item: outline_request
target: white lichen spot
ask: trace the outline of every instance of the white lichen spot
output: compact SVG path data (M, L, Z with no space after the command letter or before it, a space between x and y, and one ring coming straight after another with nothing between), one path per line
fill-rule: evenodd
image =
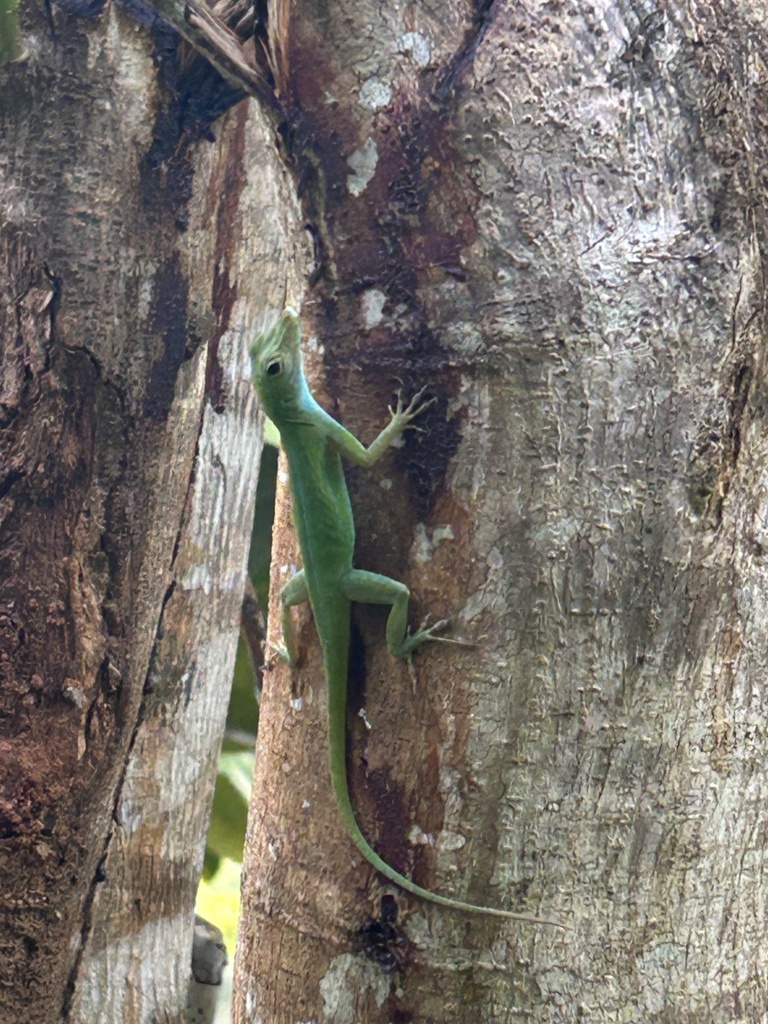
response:
M440 834L438 846L441 851L454 851L462 849L466 844L467 841L465 836L448 830L443 830Z
M201 589L206 596L210 594L213 586L212 577L209 568L205 565L200 564L190 567L182 579L181 584L183 590L196 590Z
M303 699L300 697L298 697L290 700L290 705L293 710L299 712L303 709Z
M84 689L85 683L79 680L65 678L61 688L62 694L68 702L72 704L81 712L89 706L89 701Z
M347 179L347 186L350 193L355 196L359 196L365 189L374 176L378 160L378 151L375 140L369 137L363 145L348 157L347 162L353 172Z
M364 707L361 707L358 713L359 717L361 718L365 725L366 729L371 730L372 727L367 717L367 714Z
M390 86L373 75L362 84L359 94L359 101L362 106L370 111L374 111L388 105L391 99L392 91Z
M320 993L324 1001L323 1019L338 1024L355 1024L358 1019L356 1008L367 992L371 992L377 1006L381 1007L390 993L390 979L375 965L349 953L345 953L333 959L320 983Z
M151 276L144 276L140 283L138 293L138 316L140 320L144 321L148 319L152 308L152 304L154 296L154 278Z
M306 350L322 355L324 351L324 348L316 334L310 334L305 340Z
M364 324L366 330L370 330L378 326L383 321L383 310L387 300L385 293L378 289L373 288L365 291L361 297L361 311Z
M504 562L503 557L500 551L497 547L493 547L489 552L486 559L486 562L489 567L494 570L499 570L503 568Z
M309 809L311 805L309 801L305 799L302 802L302 809Z
M411 550L412 555L419 564L424 564L431 560L438 545L445 540L453 540L454 536L451 526L447 524L436 525L430 533L424 524L418 524Z
M408 836L408 840L414 845L430 846L434 848L436 844L435 838L432 834L426 833L417 825L414 824L409 831Z
M431 557L432 549L426 527L423 523L419 523L416 528L415 536L412 545L411 552L413 556L418 563L423 564L429 561Z
M430 63L431 57L431 48L429 43L425 36L417 32L409 32L402 35L398 40L398 45L401 52L409 54L414 62L421 67L425 67Z
M383 490L388 491L392 489L393 483L390 478L382 478L379 483L379 485Z
M144 804L138 800L134 800L131 795L124 793L121 797L118 812L117 820L119 821L119 827L126 836L131 835L140 825L143 821Z

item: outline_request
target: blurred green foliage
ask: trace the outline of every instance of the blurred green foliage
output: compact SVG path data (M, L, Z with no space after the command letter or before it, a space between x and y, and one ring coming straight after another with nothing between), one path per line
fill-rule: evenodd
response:
M19 19L19 0L0 0L0 66L18 58L22 53Z
M235 950L240 899L240 864L225 858L214 878L208 881L203 880L198 889L195 912L206 920L214 921L223 934L230 965L233 963Z
M242 859L243 844L247 821L248 806L254 762L254 754L252 750L222 753L219 763L219 772L216 780L212 810L208 833L203 875L209 880L217 871L223 858L240 863Z

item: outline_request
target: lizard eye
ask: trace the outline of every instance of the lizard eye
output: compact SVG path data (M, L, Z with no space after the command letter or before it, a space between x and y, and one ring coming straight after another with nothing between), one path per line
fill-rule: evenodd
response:
M268 362L266 369L266 374L271 377L277 377L282 371L282 365L280 359L276 359Z

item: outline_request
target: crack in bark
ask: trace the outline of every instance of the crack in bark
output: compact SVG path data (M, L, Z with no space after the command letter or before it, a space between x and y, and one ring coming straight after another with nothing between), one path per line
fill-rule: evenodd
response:
M69 1021L77 986L90 936L93 929L94 905L98 885L106 880L106 865L109 847L114 833L114 825L120 825L120 802L139 733L146 717L146 711L153 689L151 676L157 647L157 640L163 637L163 619L167 605L176 588L176 581L172 578L163 596L157 620L155 638L148 662L148 666L135 720L127 747L120 776L116 784L112 806L111 825L103 841L101 853L84 901L79 944L64 989L61 1012L61 1023L65 1024ZM194 482L199 449L199 441L202 430L203 403L198 428L198 438L187 490L184 501L169 566L171 577L183 533L185 514ZM76 350L84 353L101 376L101 369L98 359L84 347L79 346ZM110 662L108 656L102 666L102 675L107 677L102 683L102 687L110 685L108 677ZM119 389L115 387L115 391L123 404Z
M754 369L751 361L745 361L735 370L729 401L727 434L730 444L729 460L731 469L735 470L742 446L742 429L741 425L746 411L750 387L754 374Z
M25 470L11 470L4 479L0 481L0 499L6 496L13 486L16 483L27 475Z
M139 731L144 721L146 700L142 696L124 760L122 772L116 786L111 817L112 825L104 838L101 853L84 901L79 945L65 986L61 1012L61 1023L67 1024L74 1000L75 991L89 938L93 928L93 908L97 886L106 880L106 862L109 848L114 832L114 824L120 824L119 806L128 770Z
M102 852L88 890L83 909L83 920L80 932L80 940L73 964L65 986L60 1017L62 1024L67 1024L72 1007L77 980L85 952L86 945L93 926L93 906L97 885L104 881L106 877L104 866L106 861L107 853L113 833L111 829L104 840Z
M140 730L145 720L147 707L153 688L150 678L158 640L163 634L162 622L167 604L175 590L176 583L174 579L167 588L162 601L155 633L156 639L149 659L147 673L133 728L124 759L122 771L116 785L111 816L112 825L103 841L102 850L84 901L79 945L65 986L61 1012L61 1024L67 1024L74 1000L75 992L89 938L93 928L93 907L98 885L105 881L107 876L106 866L108 851L114 832L114 826L121 824L119 809L123 790Z
M443 104L451 97L463 76L474 60L475 55L495 17L495 11L498 6L498 0L478 0L475 14L459 49L449 63L446 71L433 92L433 98Z

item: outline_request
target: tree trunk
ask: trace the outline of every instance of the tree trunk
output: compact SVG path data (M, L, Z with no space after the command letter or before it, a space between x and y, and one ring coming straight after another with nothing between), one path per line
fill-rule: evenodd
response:
M275 666L262 705L236 985L237 1024L562 1021L725 1022L762 1019L765 1008L763 854L766 644L767 451L764 421L765 28L748 5L663 6L650 15L632 8L511 4L303 3L283 30L284 79L277 84L299 127L293 136L319 259L305 311L311 372L321 400L366 442L381 424L397 376L410 394L426 383L438 400L400 451L373 473L350 473L359 534L357 565L406 580L414 591L413 625L426 612L453 616L452 634L477 646L428 645L415 656L413 676L385 652L382 610L354 611L348 753L353 795L364 830L382 855L421 884L463 898L560 919L572 932L463 916L396 893L397 919L379 881L348 842L333 809L326 763L325 694L315 634L306 615L300 620L304 664L295 676ZM284 503L277 532L273 595L298 559Z
M190 973L194 899L235 651L258 462L258 421L249 375L248 345L255 332L281 309L292 244L286 227L291 198L282 195L273 148L255 107L240 104L211 130L218 85L197 63L181 62L169 35L155 31L155 42L118 8L90 6L91 21L66 13L63 5L28 5L21 25L26 59L0 68L0 760L0 1021L167 1022L184 1020Z

